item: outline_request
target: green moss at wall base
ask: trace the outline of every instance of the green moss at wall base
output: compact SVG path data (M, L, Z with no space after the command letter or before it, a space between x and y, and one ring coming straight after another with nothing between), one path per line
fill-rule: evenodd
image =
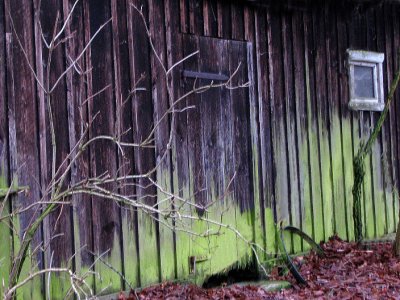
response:
M310 167L311 177L306 178L303 193L304 204L303 227L305 232L311 235L313 231L318 242L324 234L326 239L334 233L333 227L341 238L354 240L352 196L353 177L352 156L353 151L352 130L351 122L343 118L340 122L338 117L334 117L330 130L330 136L333 144L331 154L325 147L321 147L321 163L332 161L330 168L321 168L321 175L322 189L331 193L324 192L322 201L319 191L317 178L313 174L314 170L318 164L318 155L307 155L308 144L311 149L316 149L317 143L326 144L329 137L325 132L318 138L314 131L308 131L308 139L302 138L300 150L302 176L307 176L307 163ZM366 236L370 238L382 236L386 230L394 230L393 225L386 225L385 216L393 213L393 204L387 203L388 196L391 202L393 198L393 187L384 189L377 178L381 174L374 174L371 161L375 164L382 163L381 159L382 155L379 151L375 151L368 159L366 166L367 174L362 203L364 228ZM312 186L312 194L308 188L307 185ZM321 216L324 212L324 225ZM332 229L328 228L332 223Z
M142 287L155 283L159 282L159 265L158 263L159 259L157 249L157 244L156 225L154 220L146 213L142 211L138 211L139 245L139 252L140 274L140 282Z
M37 276L30 281L24 286L17 290L16 295L18 300L21 299L27 300L34 299L41 299L43 292L43 276ZM18 281L22 281L26 278L32 273L38 271L38 264L35 256L32 256L32 245L28 250L27 257L22 267L21 273ZM18 217L13 220L15 232L21 233L21 228L20 223ZM20 242L19 238L14 235L14 254L20 249Z
M118 292L121 288L121 278L119 274L123 273L121 270L122 266L121 253L119 246L119 242L120 240L118 234L114 232L113 244L114 246L110 248L108 252L99 259L97 261L94 267L97 276L95 276L96 281L95 283L96 287L95 292L99 295L104 295L113 292ZM99 256L103 253L96 253L95 261Z

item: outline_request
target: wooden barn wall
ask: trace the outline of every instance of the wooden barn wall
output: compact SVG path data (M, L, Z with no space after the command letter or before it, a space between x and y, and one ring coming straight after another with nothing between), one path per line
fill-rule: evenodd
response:
M248 105L251 163L249 170L251 199L244 199L232 215L232 224L242 228L246 239L257 242L271 253L275 253L275 224L281 222L299 227L318 241L327 239L335 233L345 239L354 240L352 212L353 157L362 141L369 135L379 116L376 112L349 111L348 80L346 61L346 48L385 52L384 83L386 95L398 64L400 6L391 3L372 7L316 4L297 8L248 6L238 1L186 0L83 0L63 0L0 0L0 189L12 184L30 187L29 192L13 196L2 208L2 214L31 205L40 198L51 177L52 145L46 96L34 76L49 87L80 53L102 24L109 21L74 67L56 86L51 103L58 138L56 162L59 166L78 141L87 122L94 122L88 137L135 129L123 137L125 142L139 142L151 132L153 124L160 122L154 134L154 149L133 149L124 154L131 158L128 163L111 144L99 142L80 158L73 167L65 185L73 184L91 176L97 176L108 170L124 175L149 172L166 153L154 176L164 190L189 198L193 190L193 177L190 168L194 153L188 135L197 128L171 124L171 118L161 118L171 104L159 59L169 67L182 58L186 34L247 42L248 75L251 80ZM223 237L196 240L162 226L145 214L97 197L77 195L70 200L71 205L61 207L47 218L32 242L33 257L24 264L21 276L28 276L30 269L69 266L81 274L93 270L102 276L89 272L86 279L96 293L116 291L167 280L191 277L188 257L207 253L203 247L223 247L198 265L198 283L213 272L221 271L237 261L245 264L251 256L238 237L226 230ZM365 238L378 237L394 231L398 217L399 162L400 112L400 92L396 92L393 106L371 153L367 158L362 204ZM0 224L1 244L0 277L7 283L12 254L19 249L18 237L38 213L30 210ZM62 275L49 278L38 276L19 290L18 299L60 298L70 287L67 278ZM45 82L49 51L45 42L52 37L55 19L65 20L74 6L74 12L65 29L66 40L53 54L49 82ZM149 180L140 179L135 186L124 187L124 193L138 197L149 205L158 201L149 195L165 196L161 191L149 188ZM292 252L305 250L307 246L294 236L285 236ZM132 5L142 8L158 59L151 48L143 22ZM166 148L171 126L179 126L170 151ZM179 86L181 73L175 69L171 79L173 86ZM184 122L197 115L184 112L174 122ZM130 93L138 81L147 92ZM193 230L207 230L204 224L193 222ZM183 93L176 87L169 96L177 98ZM230 249L235 252L231 257L225 252Z

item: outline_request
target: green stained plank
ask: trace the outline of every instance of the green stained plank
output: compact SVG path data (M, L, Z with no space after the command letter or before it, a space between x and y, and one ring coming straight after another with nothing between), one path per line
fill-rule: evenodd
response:
M345 191L346 183L343 174L343 151L341 135L341 129L340 92L338 88L339 78L337 73L338 69L337 67L339 59L338 40L338 36L335 10L332 6L326 5L324 11L326 35L325 43L326 57L327 90L329 126L328 125L331 170L329 175L331 176L331 183L330 194L326 195L332 202L332 232L325 233L329 236L334 232L338 233L341 237L346 237L346 223L342 220L346 220L345 215L346 196Z
M266 250L268 255L273 255L277 252L277 248L275 236L276 227L273 210L270 208L265 208L264 215L264 220L266 235Z
M353 125L352 116L348 106L348 81L346 73L345 55L348 44L348 35L346 23L341 19L339 10L334 12L336 13L334 18L336 23L338 54L338 65L339 77L338 76L339 87L340 126L341 152L343 153L342 160L344 193L344 197L336 200L339 206L345 209L335 215L336 225L340 222L345 224L346 234L342 233L342 238L346 238L350 240L354 240L353 201L352 190L354 181L353 174L353 157L354 153L353 144Z
M319 28L314 30L314 45L316 45L315 68L316 98L318 133L320 167L321 185L321 191L324 228L324 236L325 240L334 234L334 206L332 172L331 143L331 129L327 120L331 119L331 111L336 105L330 105L329 100L332 96L329 88L331 84L335 84L329 79L330 50L326 48L326 43L328 31L326 28L326 19L324 13L317 12L313 16L314 28Z
M178 195L180 199L174 198L174 204L179 210L181 214L192 215L191 207L186 201L191 201L189 186L188 153L187 116L187 112L185 111L175 115L175 123L172 125L174 129L173 145L171 151L171 162L173 189L175 195ZM168 0L165 3L165 15L166 33L168 67L172 66L183 57L190 53L183 53L182 42L182 36L180 33L180 21L175 16L180 14L180 7L178 1ZM181 218L175 221L175 246L176 268L176 274L178 278L189 278L189 258L191 250L191 235L183 230L191 230L191 220ZM173 86L172 101L178 99L184 92L182 88L181 73L179 68L175 68L171 74L171 81ZM185 108L187 103L186 99L176 106L179 109Z
M159 234L161 269L161 280L173 280L175 277L175 262L174 243L173 224L171 219L165 219L159 223ZM168 162L168 168L163 168L157 172L157 184L162 187L163 191L158 188L157 194L157 198L159 203L158 207L160 211L170 212L172 206L172 198L169 196L172 192L170 172L170 167ZM164 190L165 191L170 194L165 194ZM168 161L169 163L169 156L167 156Z
M352 190L354 182L353 164L352 155L353 148L351 126L351 120L346 119L342 118L341 123L341 132L343 159L343 174L345 187L344 191L345 195L343 200L345 205L344 209L341 213L336 215L337 223L341 221L347 226L346 231L348 240L354 240L353 210L353 199ZM347 237L345 236L343 232L343 237Z
M294 83L294 70L293 52L298 49L293 49L292 38L292 29L290 16L285 15L282 19L283 37L283 47L284 51L283 60L285 84L284 83L285 97L285 107L286 127L287 149L288 169L289 191L290 198L289 205L290 222L292 226L301 227L300 201L301 197L299 191L298 162L297 151L296 118L297 112L293 87ZM298 252L302 250L302 246L301 239L297 236L291 235L292 251L294 252Z
M373 238L376 234L376 229L375 224L376 220L375 218L374 195L373 177L372 174L372 157L370 152L365 158L364 162L365 164L365 174L363 186L363 208L364 214L363 218L365 238ZM371 128L368 116L361 112L360 115L360 126L362 127L361 134L361 138L364 143L367 141L372 131L368 129Z
M318 146L318 140L316 135L312 133L313 129L309 127L309 134L308 138L309 148L309 166L310 170L311 190L312 194L310 198L312 210L312 222L311 226L313 227L313 238L318 242L324 239L324 233L323 210L321 195L321 191L319 166L318 156L314 152Z
M236 205L236 228L240 233L242 237L237 236L237 252L239 263L246 264L252 252L246 241L250 242L253 241L253 230L255 215L255 209L254 196L251 190L254 183L258 184L252 176L251 171L251 160L249 159L251 152L251 137L248 136L248 132L251 132L250 113L249 109L250 103L249 92L249 88L240 88L235 90L230 90L230 100L232 104L231 118L232 128L232 147L234 155L234 169L236 173L236 177L233 182L234 186L234 202ZM231 42L227 47L229 55L229 73L233 74L240 63L241 66L237 74L237 78L233 78L232 83L238 85L249 80L247 61L248 51L246 43L238 42Z
M333 193L333 198L335 211L334 214L335 214L334 219L336 232L339 236L343 237L347 237L346 230L346 222L342 221L346 219L346 211L345 206L348 195L346 193L346 180L343 176L344 172L343 164L343 160L341 130L342 125L340 121L338 112L336 112L331 115L332 120L331 127L331 142L333 146L332 151L332 171ZM347 165L346 168L350 168Z
M298 172L300 189L298 195L300 203L299 212L301 216L300 224L299 228L305 231L310 235L312 234L312 221L311 198L310 185L308 149L307 113L306 98L306 83L304 75L305 69L305 58L304 51L305 47L304 34L303 17L301 12L298 12L293 15L292 21L293 35L293 48L297 50L294 51L294 76L295 98L296 123L298 150Z
M329 137L323 133L322 139L321 152L321 157L322 173L321 171L322 184L324 192L324 202L323 206L324 216L325 240L326 240L335 233L334 230L334 223L335 215L336 211L333 210L333 202L336 200L333 197L333 188L332 171L333 167L330 162L331 154L329 147ZM340 157L340 151L339 153L339 159ZM343 198L343 192L342 195Z
M326 39L325 22L325 17L322 10L312 9L313 45L314 53L312 62L315 64L310 66L310 75L314 76L314 86L311 85L314 90L312 108L313 118L316 125L313 124L313 130L316 129L317 137L317 146L319 158L319 171L315 169L315 175L320 176L320 181L321 193L314 194L314 205L321 201L323 229L321 236L324 240L333 234L333 209L330 150L329 146L330 138L329 126L327 121L329 118L329 110L327 84L328 80L326 71L328 62L327 59L328 57L325 43Z
M219 235L210 236L209 241L209 253L210 257L209 264L209 272L207 275L218 273L228 268L236 263L243 264L247 264L248 253L252 251L243 239L237 236L233 229L239 230L241 236L251 241L252 231L246 231L249 219L247 214L242 214L238 213L238 207L234 206L235 199L232 197L228 197L221 203L212 208L212 212L209 217L214 220L218 220L231 228L220 228L216 225L211 225L209 228L215 232L219 232Z
M314 101L312 91L313 88L312 69L310 70L312 63L309 45L312 33L310 26L311 26L309 16L305 15L304 18L304 28L306 40L305 49L305 70L306 92L306 107L307 115L308 149L309 169L311 186L310 191L310 204L312 213L311 224L305 224L312 227L312 237L318 242L324 239L324 228L321 193L319 161L318 148L318 141L317 126L312 103Z
M178 124L178 130L182 124L183 129L178 131L178 137L182 135L181 140L177 140L180 147L174 150L179 152L179 148L187 145L187 163L183 162L177 169L177 171L187 175L180 178L182 180L181 185L187 188L187 194L188 206L183 208L190 217L197 218L198 214L197 209L191 205L194 203L199 203L200 198L204 198L204 193L198 191L199 185L198 181L201 177L201 167L197 164L201 162L200 156L201 148L199 95L190 95L183 104L190 106L192 105L196 107L187 111L186 118L181 120L183 123ZM197 234L201 235L208 230L204 223L195 219L190 222L183 221L179 222L181 226L189 226L189 229L196 234L191 236L186 240L182 235L178 235L180 241L188 243L180 244L177 249L178 268L179 272L188 273L196 281L203 277L209 268L207 265L207 260L199 264L195 263L190 258L206 256L208 258L207 238L195 235ZM183 57L184 57L198 50L199 46L198 39L185 35L183 41L184 46L183 51ZM193 70L198 70L198 66L199 54L184 62L184 67ZM192 81L184 83L184 93L189 92L192 86ZM179 118L183 118L183 114Z
M319 141L320 145L320 154L321 174L321 178L323 194L323 208L324 234L325 240L334 234L333 227L334 218L333 203L334 199L332 197L332 175L331 171L332 169L330 157L329 140L329 136L327 130L321 126L321 122L319 123L320 129L319 131L320 133Z
M152 99L152 73L151 66L155 63L154 58L150 59L151 49L149 44L145 26L137 11L132 5L142 9L146 20L148 19L148 1L135 0L133 1L127 1L127 12L128 40L130 69L131 89L140 81L140 86L150 92L140 93L135 93L132 98L132 118L133 138L136 143L143 142L148 136L155 121L153 116L155 108ZM158 282L160 275L157 230L158 230L156 222L149 214L141 210L137 210L137 212L132 212L126 220L129 224L130 229L126 231L123 226L123 232L129 235L129 239L124 241L124 246L129 247L128 252L123 253L127 256L131 256L136 253L136 267L134 261L124 260L129 263L125 265L126 275L130 280L135 281L142 287ZM155 154L153 149L134 149L134 168L133 172L136 174L144 174L154 168L155 164ZM137 201L150 205L154 205L155 201L153 197L157 195L157 191L145 177L134 182L137 184L135 193ZM136 269L132 273L129 267ZM154 76L155 81L159 80ZM158 109L158 114L162 112ZM156 91L160 88L158 85ZM158 137L161 135L157 132Z
M302 230L311 236L313 232L313 216L311 200L312 201L310 178L309 167L309 159L308 152L309 154L308 145L308 139L306 135L302 140L300 144L299 150L300 162L299 161L300 167L300 171L301 171L300 175L304 183L302 191L303 197L303 218L302 222L303 228ZM305 244L304 247L308 247Z
M37 276L30 281L24 286L17 290L16 295L17 300L21 299L25 300L32 299L42 299L43 295L42 292L43 282L41 277ZM29 277L32 272L36 272L40 269L38 269L37 261L34 254L32 256L32 247L30 247L27 253L27 257L22 267L21 274L20 272L19 282ZM20 235L18 236L14 235L13 244L14 254L20 249ZM13 221L13 228L16 232L21 233L21 227L19 219L15 218Z
M182 218L177 220L175 225L176 229L175 233L176 239L176 254L177 274L177 278L188 278L190 274L189 273L189 258L191 254L192 240L192 235L183 230L192 230L191 220L184 218ZM175 171L174 173L174 191L179 191L178 196L183 200L190 200L189 188L187 185L181 184ZM179 201L174 201L180 208L180 212L184 214L191 215L190 205L186 203ZM173 155L173 161L177 162L176 161L175 155Z
M166 42L164 20L165 14L164 3L159 1L149 1L149 20L152 42L154 45L155 53L151 53L152 79L153 86L152 89L152 96L154 100L155 125L168 110L170 101L167 90L168 86L159 61L154 55L158 54L163 65L168 65L165 46ZM169 142L171 133L168 118L164 118L160 123L156 129L155 135L156 157L156 161L159 165L156 174L157 184L161 187L157 189L157 198L159 210L169 212L172 207L172 200L168 193L173 194L171 178L172 171L170 162L171 154L167 146ZM172 228L173 226L171 219L165 219L164 222L169 224L163 224L159 221L159 243L161 280L171 280L175 278L175 269L174 236ZM169 117L175 121L174 116Z
M53 273L49 277L47 273L46 280L46 284L50 287L49 292L49 297L52 299L57 299L72 298L73 292L69 289L71 288L70 279L70 275L67 273L62 272L64 273ZM66 262L56 267L63 268L67 268L71 270L72 270L72 262Z
M139 209L138 214L139 247L140 275L140 283L142 287L146 287L159 281L159 257L157 249L157 235L156 230L157 230L155 221L145 212Z
M287 225L290 221L289 206L289 187L290 181L287 165L287 144L285 122L284 105L285 101L284 94L284 84L282 60L283 60L282 53L281 20L281 15L267 12L268 32L267 30L268 40L268 50L270 93L271 119L271 131L273 158L273 163L276 171L276 175L274 183L275 197L276 222L283 222ZM285 244L291 245L290 235L288 240L285 240Z
M353 159L357 152L359 148L360 142L360 133L358 117L356 113L352 113L352 125L351 127L353 143L352 142L353 153L353 157L351 161L352 165L353 163ZM349 220L349 227L353 229L354 234L355 234L354 227L354 205L353 203L352 209L348 210ZM365 232L364 217L364 185L363 187L362 196L360 200L360 204L362 217L363 227L363 232ZM353 177L353 181L351 181L351 186L353 189L354 183L354 174ZM353 201L355 200L352 197ZM355 235L354 238L356 238Z
M398 202L399 197L399 193L395 188L393 191L394 204L394 208L393 212L394 216L394 221L396 225L397 226L397 225L399 221L399 200Z
M273 178L268 171L272 168L272 151L271 134L269 97L268 93L269 89L268 80L268 60L263 58L261 54L267 52L267 33L264 28L266 23L265 12L259 11L254 11L255 42L253 42L255 50L256 65L250 65L251 68L256 68L257 72L257 94L256 107L251 106L251 111L255 111L256 117L251 116L252 128L256 128L258 120L259 128L259 158L253 155L253 160L260 169L259 178L262 189L260 193L261 198L259 199L261 207L260 210L264 228L261 228L262 235L264 235L264 242L263 246L267 252L265 259L272 253L276 253L275 249L274 218L273 214L268 214L273 206ZM252 149L257 144L256 142L252 142ZM251 14L247 13L245 15L247 19ZM257 167L253 165L254 171ZM248 62L252 62L251 57ZM256 231L256 241L258 239Z
M385 203L386 203L386 196L382 174L382 144L382 134L376 141L371 150L371 160L372 184L374 188L374 214L375 224L376 228L375 237L380 237L384 235L387 227L387 219ZM371 123L374 124L374 115L371 114Z
M12 235L10 229L10 219L4 219L0 224L0 236L4 238L0 246L0 295L3 295L4 290L3 287L8 287L9 273L11 269L12 243ZM0 217L7 216L10 212L10 207L9 203L10 199L6 201L0 198L0 209L1 213ZM0 178L0 187L4 190L8 190L6 178L2 175ZM0 170L0 174L5 174L4 173L3 170ZM0 163L1 167L6 166L2 163Z
M0 22L0 38L1 42L0 57L1 66L0 69L0 145L0 218L9 215L11 206L10 203L10 196L6 202L4 198L8 193L9 179L8 174L9 170L8 135L9 130L8 123L4 121L7 120L7 113L8 109L7 104L7 92L6 88L7 83L6 76L6 47L7 43L5 29L5 23L4 8L0 12L0 18L3 22ZM11 269L12 250L12 233L10 229L10 219L5 219L0 222L0 236L4 238L0 246L0 296L2 296L4 291L4 287L7 287L9 282L9 273Z
M257 42L257 34L254 29L256 17L254 11L248 8L244 8L244 23L248 25L245 26L245 38L251 42L247 44L247 71L250 84L249 91L250 123L251 140L250 144L251 149L253 186L254 208L253 241L265 250L266 250L265 222L265 213L264 209L265 205L263 199L262 180L262 166L259 122L260 116L258 109L259 105L258 101L263 101L257 97L257 90L262 83L258 83L258 87L256 82L257 75L256 70L257 62L252 59L257 56L256 52L260 50L256 44ZM266 259L266 253L261 253L257 252L260 259Z
M16 45L14 34L6 34L7 70L7 105L9 136L10 172L15 184L29 185L31 189L29 195L19 194L12 202L12 211L31 204L39 198L40 192L38 188L36 179L40 177L37 164L39 155L37 149L38 134L36 126L23 127L23 124L37 124L35 109L35 88L35 84L31 75L31 71L26 63L24 55ZM12 1L4 1L5 11L10 11L10 14L6 14L6 24L9 28L12 17L14 21L14 28L18 35L26 37L22 42L29 55L30 62L34 60L31 50L33 46L32 13L32 3L27 1L16 4ZM37 265L42 262L42 253L32 255L33 250L41 241L41 236L39 232L35 236L29 249L21 271L20 280L25 279L30 273L38 270ZM20 240L33 214L27 212L12 219L12 226L14 235L12 248L16 254L21 247ZM26 285L17 291L17 299L42 299L43 277L37 276ZM19 167L24 164L24 171L18 173ZM18 88L24 85L24 89ZM23 128L27 130L16 130Z
M118 233L114 233L112 242L114 246L109 248L107 253L96 253L95 260L98 259L95 265L95 270L99 275L96 279L96 294L101 295L105 295L110 293L121 287L121 279L120 274L122 274L121 269L121 252L119 247L120 239Z
M122 224L123 250L124 256L124 268L125 272L124 276L131 286L135 287L139 286L139 272L138 251L137 253L135 222L136 217L133 208L129 207L124 207L126 208L122 208L122 216L121 220Z
M382 167L384 180L384 184L383 188L384 190L384 194L383 198L385 202L386 216L386 223L385 234L390 233L395 231L394 218L393 212L394 208L393 203L395 198L394 187L391 177L389 169L390 168L388 160L389 159L387 154L388 148L387 140L383 139L383 144ZM387 128L382 128L385 130Z

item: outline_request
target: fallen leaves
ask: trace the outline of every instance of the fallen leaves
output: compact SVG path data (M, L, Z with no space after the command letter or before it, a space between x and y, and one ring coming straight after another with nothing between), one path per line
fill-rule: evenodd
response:
M314 299L321 296L325 299L400 299L400 260L392 255L392 243L381 243L371 244L368 249L355 243L348 243L343 241L334 235L327 243L321 245L327 257L320 257L312 252L304 258L305 261L300 270L301 275L308 281L308 286L299 286L293 279L290 274L284 277L277 277L277 279L285 279L293 283L294 289L282 291L276 294L276 299Z
M372 244L368 249L355 243L348 243L335 236L326 243L321 245L326 255L322 258L312 251L308 256L296 258L295 263L301 263L300 272L308 282L307 286L297 284L291 274L279 277L277 268L271 272L274 280L289 280L294 288L277 292L267 292L260 287L235 285L211 289L203 289L194 285L183 285L172 283L165 283L143 289L139 294L130 293L129 298L121 293L118 299L123 300L139 299L143 300L152 299L166 299L170 300L183 299L203 300L208 299L237 299L241 300L254 299L365 299L400 299L400 259L393 256L391 243Z
M138 295L138 299L144 300L151 299L164 299L168 300L189 299L197 300L216 299L238 300L257 299L273 299L275 298L261 288L253 286L242 286L236 285L225 287L210 289L203 289L194 285L182 285L170 283L162 284L163 285L153 286L145 289L140 293Z

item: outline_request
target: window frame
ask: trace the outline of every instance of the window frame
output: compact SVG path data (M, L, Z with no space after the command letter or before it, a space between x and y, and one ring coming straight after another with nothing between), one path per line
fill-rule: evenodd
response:
M350 99L349 104L349 108L353 110L382 111L384 108L383 74L383 68L384 54L376 52L359 50L347 50L348 58L349 89ZM355 66L368 67L373 67L374 98L363 98L355 96L355 83L354 68Z

